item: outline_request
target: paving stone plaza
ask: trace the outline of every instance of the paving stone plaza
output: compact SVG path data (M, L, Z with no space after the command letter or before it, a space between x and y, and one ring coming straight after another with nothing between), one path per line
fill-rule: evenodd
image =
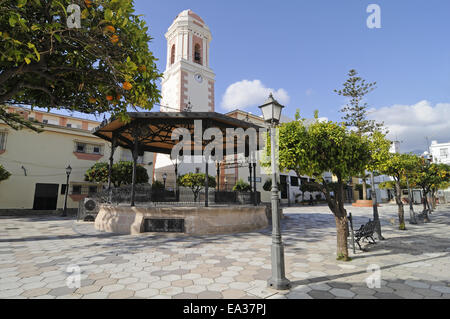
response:
M379 208L385 240L369 246L367 252L349 250L353 260L349 262L336 262L336 230L334 218L326 206L309 206L284 208L285 218L282 222L282 232L285 245L286 277L293 283L290 291L277 291L266 288L271 272L270 256L271 240L271 227L258 232L215 236L191 236L168 234L144 234L137 236L122 236L96 232L92 223L78 223L74 220L56 217L0 218L0 298L99 298L103 298L224 299L287 298L291 299L334 298L374 299L397 298L417 299L430 298L450 298L450 206L440 206L431 216L432 222L427 224L407 225L408 231L397 231L396 205L384 205ZM372 217L372 209L348 206L347 211L353 213L355 229ZM77 268L81 273L77 278ZM79 289L75 284L79 279Z

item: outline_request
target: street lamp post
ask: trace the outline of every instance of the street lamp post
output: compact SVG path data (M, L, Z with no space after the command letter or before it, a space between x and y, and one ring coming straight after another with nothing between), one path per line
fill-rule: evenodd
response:
M282 290L290 289L290 281L285 276L284 250L281 233L279 207L279 192L277 184L277 177L275 152L276 126L279 122L281 117L281 113L283 106L276 101L270 93L269 98L263 105L259 107L262 111L265 122L270 123L271 148L272 178L272 195L271 199L272 207L272 245L271 249L272 269L272 276L268 281L268 286L275 289Z
M67 167L66 168L66 173L67 177L66 182L66 187L65 194L64 207L62 217L67 217L67 200L69 189L69 181L70 175L72 171L72 169L70 165Z
M166 188L166 183L167 175L165 172L162 176L164 185L164 191Z

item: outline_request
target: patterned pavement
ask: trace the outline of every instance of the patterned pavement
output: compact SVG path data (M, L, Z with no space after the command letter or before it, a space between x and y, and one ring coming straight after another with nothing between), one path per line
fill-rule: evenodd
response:
M368 252L351 252L352 262L336 262L336 246L334 218L325 206L284 208L286 217L282 222L285 247L286 277L293 283L290 291L276 291L266 287L270 272L271 228L256 232L230 235L208 236L191 236L168 234L142 234L138 236L121 236L96 232L92 223L78 223L74 220L55 217L25 218L0 218L0 298L121 298L241 299L272 298L308 299L315 298L362 298L366 299L403 298L450 298L450 206L440 207L431 216L432 222L428 224L408 225L408 231L396 231L396 205L384 205L379 208L384 236L388 239L368 247ZM371 208L357 208L349 206L347 210L353 213L355 228L371 219ZM76 277L78 268L81 274Z

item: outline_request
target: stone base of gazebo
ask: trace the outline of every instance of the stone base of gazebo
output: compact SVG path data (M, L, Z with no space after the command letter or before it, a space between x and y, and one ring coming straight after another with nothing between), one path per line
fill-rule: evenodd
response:
M352 206L357 207L372 207L373 205L373 201L371 200L357 200L356 202L352 204ZM377 206L380 206L378 203Z
M263 206L241 206L189 207L140 207L120 206L102 205L94 223L97 230L119 234L129 234L133 235L148 232L178 232L191 235L224 234L254 231L262 229L268 226L268 221L266 213L266 208Z

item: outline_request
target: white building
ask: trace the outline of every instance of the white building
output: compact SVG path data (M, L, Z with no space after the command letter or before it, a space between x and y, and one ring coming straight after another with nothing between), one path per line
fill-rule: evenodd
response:
M430 148L430 153L432 157L432 161L435 163L440 164L438 163L449 164L450 166L450 142L444 143L439 143L436 141L432 141Z

